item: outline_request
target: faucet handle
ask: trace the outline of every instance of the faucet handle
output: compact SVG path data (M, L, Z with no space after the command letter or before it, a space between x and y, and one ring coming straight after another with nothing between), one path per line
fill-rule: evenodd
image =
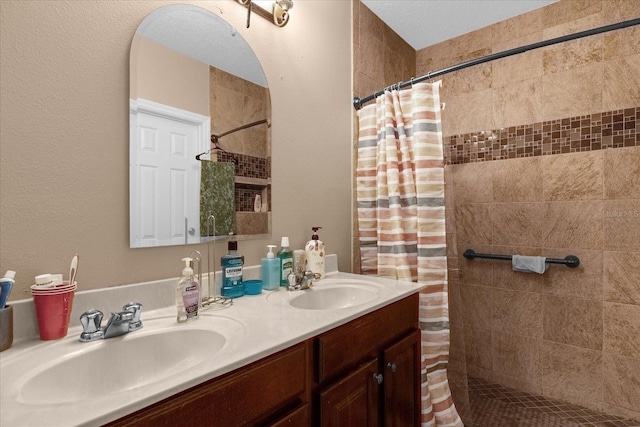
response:
M297 290L301 290L307 289L313 286L313 281L315 277L313 272L308 270L303 272L297 273L290 273L287 277L287 290L292 291Z
M103 313L100 311L93 308L83 313L80 317L80 320L83 330L80 337L80 341L84 342L102 338L103 336L103 331L101 328L101 324L103 316Z
M140 319L142 304L137 302L132 302L125 304L123 307L123 311L126 311L131 312L134 314L133 319L133 321L139 321Z
M132 318L129 324L129 331L133 331L142 328L142 323L140 318L142 309L142 304L137 302L131 302L123 306L123 311L132 313Z
M297 289L297 277L295 273L292 272L287 275L287 290L292 291Z

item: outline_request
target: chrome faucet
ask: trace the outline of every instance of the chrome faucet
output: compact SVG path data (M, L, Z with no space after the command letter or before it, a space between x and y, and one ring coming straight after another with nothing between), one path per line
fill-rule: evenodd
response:
M87 311L80 316L80 320L83 330L79 339L82 342L87 342L119 336L138 329L142 328L142 323L140 319L142 304L132 302L123 306L122 312L112 313L105 327L101 326L103 315L101 311L95 309L91 309Z
M291 273L287 276L287 290L291 291L298 290L303 290L311 288L313 285L313 280L317 278L315 274L308 270L303 272Z

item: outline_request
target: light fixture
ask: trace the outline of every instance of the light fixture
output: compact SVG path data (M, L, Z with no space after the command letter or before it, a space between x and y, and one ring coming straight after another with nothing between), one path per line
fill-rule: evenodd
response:
M248 29L250 22L250 15L252 10L264 18L269 20L279 27L283 27L288 23L289 17L289 11L293 6L293 0L236 0L241 4L248 8L247 27Z

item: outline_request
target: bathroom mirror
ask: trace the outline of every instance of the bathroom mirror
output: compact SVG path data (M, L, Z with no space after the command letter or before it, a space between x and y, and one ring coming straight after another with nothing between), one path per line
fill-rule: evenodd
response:
M135 248L200 243L234 233L239 240L270 237L271 223L271 168L270 95L264 72L252 49L237 31L221 17L201 7L182 4L175 4L159 8L147 16L139 26L132 40L130 56L130 247Z

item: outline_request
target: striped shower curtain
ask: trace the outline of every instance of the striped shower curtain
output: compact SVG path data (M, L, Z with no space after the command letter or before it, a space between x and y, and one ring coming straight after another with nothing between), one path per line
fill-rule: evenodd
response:
M421 426L463 426L452 400L447 377L449 334L444 197L444 175L439 91L440 83L416 83L409 89L387 91L376 99L376 103L364 107L358 111L359 125L357 171L357 195L360 251L362 273L427 284L426 288L420 293L419 322L421 333Z

